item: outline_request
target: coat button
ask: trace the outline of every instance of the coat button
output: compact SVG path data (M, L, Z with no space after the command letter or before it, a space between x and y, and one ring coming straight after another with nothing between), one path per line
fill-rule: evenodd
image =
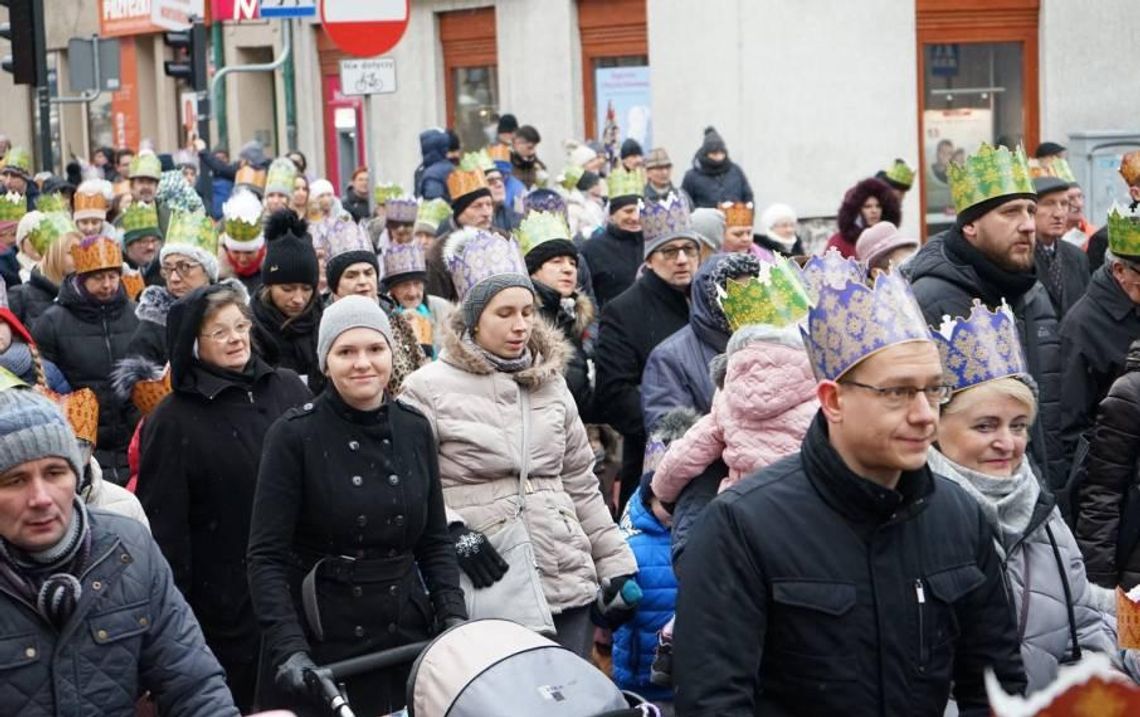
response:
M302 409L306 411L310 411L314 408L314 404L310 402L303 405Z
M363 593L362 587L358 586L353 586L351 590L353 597L361 597Z
M399 587L397 585L393 585L389 587L389 593L392 595L397 595L399 591Z
M351 479L352 484L358 487L362 485L363 481L362 476L354 475Z
M397 526L402 526L405 521L403 514L395 516L394 521Z
M360 445L358 441L353 440L348 443L348 448L352 451L356 451L359 449Z
M125 564L129 563L133 560L130 555L126 553L120 554L120 561Z
M388 477L388 481L391 486L395 486L399 485L400 480L398 475L394 474L390 474Z
M354 635L359 638L364 636L365 632L362 626L357 625L354 629Z
M382 440L382 444L386 446L390 445L390 440L386 438Z
M25 651L25 655L27 659L34 659L37 654L36 648L32 647L28 647Z
M101 581L96 580L92 582L91 587L93 590L97 591L101 590L103 586Z
M106 630L101 629L96 632L97 639L104 642L108 638L108 634Z
M359 515L356 519L357 526L363 527L367 525L367 516L363 515Z
M149 624L149 622L148 618L144 616L139 618L138 623L140 626L145 627Z

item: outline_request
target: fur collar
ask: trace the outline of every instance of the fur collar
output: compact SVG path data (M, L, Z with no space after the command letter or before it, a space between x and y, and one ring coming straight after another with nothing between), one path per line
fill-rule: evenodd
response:
M576 316L575 331L577 336L582 336L595 318L595 311L594 304L586 294L580 291L576 296Z
M176 299L164 286L154 285L146 287L140 295L135 312L137 317L143 321L147 321L165 327L168 313Z
M536 321L528 346L535 360L531 367L510 375L520 386L530 389L537 388L563 373L570 354L570 348L562 333L536 314ZM449 323L442 342L443 349L441 360L463 371L477 375L490 375L496 370L481 356L473 353L464 346L460 338L467 330L461 311L455 311Z

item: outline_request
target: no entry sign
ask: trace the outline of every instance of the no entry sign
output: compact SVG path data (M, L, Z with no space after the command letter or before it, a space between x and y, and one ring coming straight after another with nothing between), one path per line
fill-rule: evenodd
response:
M321 0L320 13L322 25L336 46L348 54L363 57L372 57L386 52L397 44L405 32L409 19L409 0Z

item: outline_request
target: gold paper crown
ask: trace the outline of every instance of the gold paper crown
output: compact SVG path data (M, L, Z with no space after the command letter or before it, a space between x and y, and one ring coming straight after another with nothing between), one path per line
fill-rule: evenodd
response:
M77 192L74 197L74 212L77 217L82 218L80 215L86 212L97 212L105 215L109 207L106 197L101 193L83 193Z
M171 213L165 238L165 246L181 245L199 247L211 255L216 255L218 246L217 234L212 220L202 212L187 212L177 210Z
M41 193L36 199L35 204L36 210L46 213L59 213L70 214L70 211L65 202L63 195L58 192L52 192L48 193Z
M570 240L570 232L566 219L560 214L543 211L535 211L527 214L514 233L524 256L539 245L545 242L555 240Z
M262 169L258 169L250 165L244 165L236 171L234 181L235 185L243 185L255 187L260 191L264 189L266 182L266 171Z
M121 282L127 295L132 301L136 301L146 286L144 277L137 272L131 271L125 271L121 278Z
M607 183L608 189L608 195L611 201L616 197L629 196L643 196L646 182L644 172L639 168L629 171L620 166L610 172Z
M423 224L431 227L433 232L437 229L439 225L449 217L452 213L451 207L446 201L440 198L423 201L419 206L416 219L416 225Z
M915 174L915 170L908 166L904 160L900 159L896 159L890 167L886 170L885 175L888 181L903 188L908 189L913 185Z
M374 202L378 205L383 204L390 199L404 196L405 192L400 184L396 182L383 182L377 184L373 191Z
M491 160L497 162L510 162L510 151L509 147L501 143L497 143L488 147L486 151Z
M298 175L297 165L288 157L277 157L269 166L265 182L266 193L278 193L288 195L292 193L295 180Z
M156 155L149 152L137 154L129 164L128 176L131 180L137 177L150 178L157 180L161 178L162 170L160 161Z
M144 379L137 382L131 391L131 403L145 416L152 412L164 398L172 392L170 365L167 363L160 378L153 380Z
M1107 225L1109 249L1117 256L1140 258L1140 216L1133 212L1127 212L1115 203L1108 215Z
M1127 675L1115 668L1107 654L1086 651L1080 662L1062 666L1053 682L1027 697L1006 694L1000 682L993 672L988 670L985 676L985 686L991 713L995 717L1130 717L1140 714L1140 690Z
M995 148L984 141L977 152L967 158L964 164L950 163L947 169L948 178L956 212L960 213L971 207L994 198L1010 195L1022 194L1035 195L1029 167L1023 147L1019 145L1014 152L1003 146Z
M53 391L44 386L38 385L34 389L45 397L56 403L66 418L77 438L87 442L90 446L95 446L97 442L99 411L99 404L95 393L89 388L82 388L67 394L60 394Z
M471 170L466 170L461 167L453 169L448 176L447 183L449 194L453 201L461 197L483 189L488 189L488 184L483 170L477 167Z
M52 244L66 233L78 231L67 214L56 212L50 213L41 213L39 220L28 232L27 237L37 252L43 255ZM28 221L34 221L36 217L32 216Z
M75 264L75 273L83 274L106 269L121 269L123 261L119 243L110 238L102 236L96 236L87 238L72 246L70 252Z
M27 212L25 196L14 192L8 192L0 196L0 221L13 222L19 222Z
M1123 155L1119 169L1119 172L1126 183L1131 187L1136 186L1140 186L1140 149Z
M720 209L725 217L725 227L738 227L743 226L752 227L754 218L754 208L751 202L746 203L736 202L725 202L720 205Z
M733 332L747 324L764 324L780 328L802 321L807 315L810 308L810 300L795 268L784 258L778 256L774 263L762 262L760 276L750 277L745 280L729 279L717 299Z

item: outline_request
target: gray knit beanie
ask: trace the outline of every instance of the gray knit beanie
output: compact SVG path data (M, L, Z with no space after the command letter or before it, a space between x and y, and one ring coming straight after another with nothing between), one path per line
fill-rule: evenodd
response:
M66 459L75 472L77 484L83 473L83 462L76 437L66 418L52 401L29 389L11 389L0 392L0 474L20 464L53 456Z
M490 276L476 283L463 298L462 305L464 322L469 329L473 329L477 324L480 317L487 305L495 295L506 288L515 287L525 288L534 294L535 290L533 284L528 276L520 273L503 273Z
M346 331L356 328L367 328L375 330L384 336L391 350L395 345L389 319L376 300L358 295L350 295L337 300L324 310L318 330L317 352L320 370L323 374L327 369L327 356L337 338Z

